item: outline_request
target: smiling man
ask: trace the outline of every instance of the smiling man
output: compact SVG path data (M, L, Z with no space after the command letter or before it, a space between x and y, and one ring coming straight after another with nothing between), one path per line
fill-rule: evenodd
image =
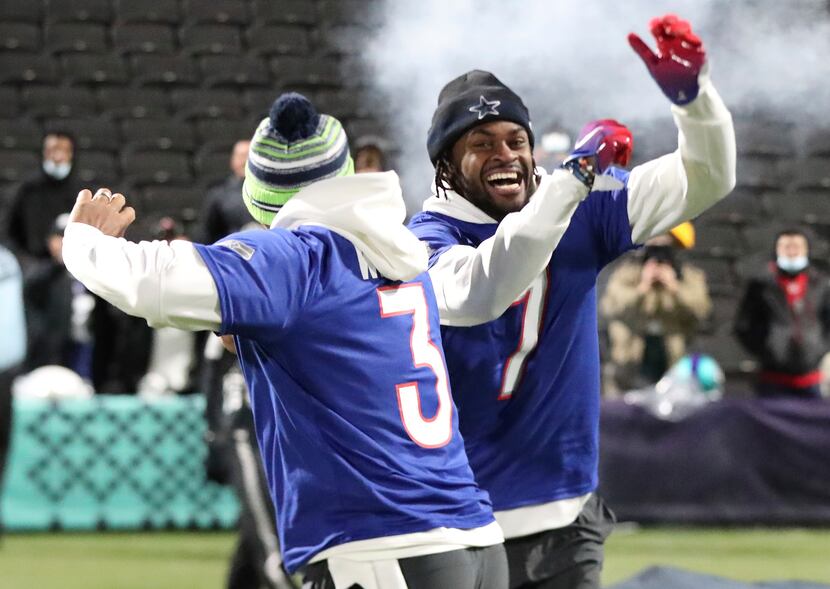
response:
M702 44L687 22L669 14L650 23L659 47L656 55L634 34L628 39L670 102L680 138L677 151L626 171L616 167L590 181L592 192L579 204L558 246L545 240L545 230L558 219L537 214L530 232L525 218L545 200L563 199L550 193L563 171L548 176L536 170L532 156L534 138L529 114L520 98L489 72L474 70L450 81L440 93L426 145L435 168L436 193L409 225L430 247L430 274L438 299L446 357L465 446L478 483L491 494L496 517L504 529L512 589L586 589L599 587L604 541L613 526L613 516L594 493L597 483L599 396L599 361L596 309L596 282L599 271L616 257L713 205L733 188L735 177L735 141L731 116L709 80ZM605 119L585 127L575 154L597 153L597 171L610 161L624 166L631 148L631 134L616 121ZM570 157L565 165L578 179L586 176L579 157ZM499 309L498 304L511 292L525 292ZM619 181L615 190L602 182Z

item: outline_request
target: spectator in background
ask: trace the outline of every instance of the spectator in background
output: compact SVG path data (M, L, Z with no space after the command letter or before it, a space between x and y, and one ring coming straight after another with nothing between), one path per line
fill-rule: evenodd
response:
M775 241L774 258L761 273L748 282L737 312L734 327L735 334L744 347L755 356L760 365L757 387L758 394L762 396L791 395L799 397L819 397L821 377L819 368L822 357L830 348L830 287L827 277L809 265L809 241L806 233L798 229L789 229L779 233Z
M210 244L238 230L251 220L241 198L242 187L250 143L247 139L235 142L230 159L230 167L231 173L225 181L211 189L208 193L201 214L201 226L196 239L203 243Z
M0 348L0 491L2 487L12 423L12 407L11 382L24 358L26 347L26 330L25 326L21 271L15 256L7 249L0 245L0 317L0 331L3 337L3 344ZM0 517L0 532L2 532L2 517Z
M678 253L694 246L695 235L692 223L686 222L665 233L648 240L639 257L626 260L613 273L600 303L600 312L608 322L609 357L603 367L603 388L607 396L656 383L686 352L689 342L712 309L704 273L693 265L682 261Z
M91 321L91 328L93 336L92 383L97 393L116 394L133 394L137 392L139 382L147 372L152 348L153 331L144 320L126 314L96 295Z
M192 392L195 388L194 378L198 378L197 359L204 344L203 337L197 351L196 333L170 327L160 327L152 330L148 371L137 384L137 393L141 396L154 396ZM166 216L158 220L153 232L153 239L171 242L171 241L188 238L182 224L172 217Z
M368 135L361 137L355 141L354 148L354 159L355 173L362 173L383 172L388 170L387 154L388 148L388 142L377 136Z
M25 278L24 287L29 343L25 366L27 372L46 365L59 365L71 369L87 380L91 378L92 340L88 327L92 310L95 304L94 297L76 280L71 276L64 266L62 255L63 234L69 217L69 213L62 213L54 220L45 241L49 257L32 263Z
M554 170L566 159L570 152L572 143L570 137L565 131L559 129L546 132L541 136L541 141L535 147L533 152L534 158L537 164L546 170Z
M70 212L79 189L72 175L74 152L74 141L71 136L63 132L56 131L46 134L43 140L42 170L23 182L12 195L4 220L2 229L3 235L16 255L25 273L33 262L40 260L48 260L51 256L47 243L47 238L58 215Z

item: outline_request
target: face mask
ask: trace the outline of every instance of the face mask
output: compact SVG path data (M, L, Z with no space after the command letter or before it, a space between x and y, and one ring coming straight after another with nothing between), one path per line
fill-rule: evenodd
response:
M804 270L808 266L809 261L807 256L797 256L795 257L779 256L777 258L777 264L778 268L787 273L792 274L796 274Z
M72 168L72 164L68 162L61 163L57 163L51 160L43 160L43 170L47 175L56 180L63 180L68 176Z

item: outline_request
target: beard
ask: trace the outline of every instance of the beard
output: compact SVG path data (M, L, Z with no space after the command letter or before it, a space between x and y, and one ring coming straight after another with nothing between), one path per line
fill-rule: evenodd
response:
M500 196L497 189L483 179L484 173L471 181L456 172L451 183L455 191L489 216L499 222L508 214L521 210L528 202L538 186L538 177L531 171L535 169L535 162L530 170L524 162L519 162L522 188L517 194L506 197Z

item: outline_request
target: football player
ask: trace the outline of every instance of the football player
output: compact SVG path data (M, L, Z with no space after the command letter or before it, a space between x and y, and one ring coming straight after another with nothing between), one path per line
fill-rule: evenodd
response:
M615 161L624 165L630 137L613 119L589 125L566 164L593 191L578 207L555 251L545 236L543 219L537 216L528 227L526 210L538 208L561 172L548 176L538 173L532 155L534 138L528 112L520 98L489 72L471 71L448 83L441 92L428 136L428 152L434 165L437 193L410 222L411 229L431 246L430 270L440 311L445 352L466 447L478 483L489 492L506 538L511 588L599 588L604 540L613 525L613 516L596 494L597 478L600 375L596 311L596 279L601 269L621 254L707 209L731 191L735 181L735 140L731 116L710 81L703 45L686 21L669 14L650 23L659 48L656 54L634 33L628 39L669 101L680 138L677 151L627 170L612 167L605 173L621 183L610 191L593 175ZM505 313L501 296L520 284L525 291Z
M337 119L320 113L300 94L281 95L252 138L242 196L254 219L272 229L237 233L209 246L184 241L131 243L121 237L136 215L123 196L104 189L80 192L65 233L63 255L68 270L88 288L127 313L147 318L149 325L213 331L231 337L249 390L258 443L276 512L280 544L289 574L303 567L306 587L384 589L445 587L495 589L506 587L507 573L500 528L494 520L488 496L475 483L459 432L443 356L436 303L427 270L428 255L424 244L403 226L405 210L397 177L393 172L354 175L345 133Z

